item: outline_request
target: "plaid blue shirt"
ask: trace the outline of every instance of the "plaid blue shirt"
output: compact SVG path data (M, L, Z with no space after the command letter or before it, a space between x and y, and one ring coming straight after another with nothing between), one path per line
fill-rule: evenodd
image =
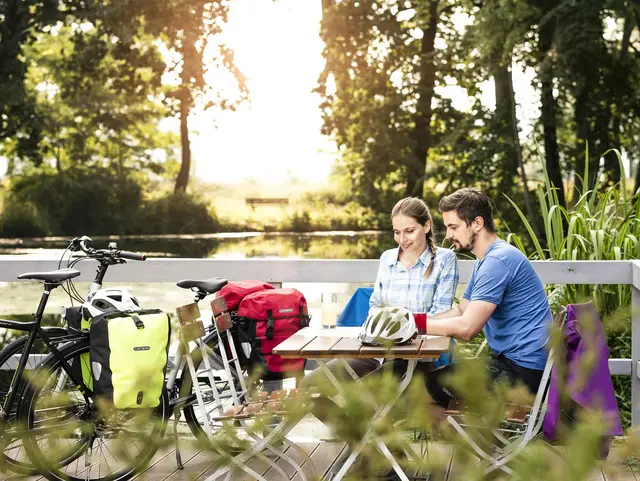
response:
M410 270L398 261L399 247L385 251L382 255L373 293L370 299L370 308L387 306L394 307L405 307L414 313L425 313L432 315L449 310L452 306L459 277L459 272L456 255L453 251L442 248L436 248L436 254L432 271L428 277L424 276L432 258L431 250L426 249Z

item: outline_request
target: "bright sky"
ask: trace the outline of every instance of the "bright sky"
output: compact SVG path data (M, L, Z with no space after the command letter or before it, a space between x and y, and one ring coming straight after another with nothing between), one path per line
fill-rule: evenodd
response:
M208 181L226 182L253 178L259 183L280 183L294 177L310 181L326 179L336 156L336 146L320 134L321 121L319 105L321 99L312 93L324 64L322 53L323 45L319 36L319 23L321 19L321 1L279 0L275 1L255 0L239 0L232 3L228 24L225 30L228 44L234 48L237 65L247 78L252 101L235 112L215 112L211 110L195 115L192 121L192 148L196 176Z

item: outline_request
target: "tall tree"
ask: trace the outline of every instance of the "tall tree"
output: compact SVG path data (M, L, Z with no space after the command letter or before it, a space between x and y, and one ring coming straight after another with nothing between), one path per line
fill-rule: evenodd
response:
M24 55L24 47L40 32L64 18L65 14L60 11L66 7L70 8L75 2L51 0L28 0L22 1L0 0L0 89L3 93L0 99L0 139L15 138L21 152L39 162L38 147L41 129L35 111L35 96L24 87L28 68L28 62Z
M145 35L140 19L127 18L127 23L114 21L122 12L109 8L64 10L62 4L56 4L62 12L53 11L38 24L34 17L31 21L33 28L19 45L20 57L30 60L15 88L26 92L31 116L21 123L19 115L10 117L14 132L4 131L3 154L10 159L9 171L40 165L44 159L61 171L74 166L109 166L115 174L124 174L130 169L150 168L157 171L158 166L153 159L153 149L169 147L170 136L159 132L156 124L166 113L159 100L161 78L165 65L152 39ZM68 26L61 22L53 30L48 28L52 19L67 19Z
M357 199L382 211L399 195L424 195L425 171L430 155L436 155L442 129L451 127L447 122L438 122L438 113L454 113L451 104L438 96L436 89L445 82L439 71L442 52L437 49L438 29L443 17L451 14L452 6L445 0L422 2L386 0L382 2L349 0L335 3L325 0L321 34L325 44L326 67L320 79L318 90L323 98L324 134L332 135L343 151L343 161Z
M554 77L553 42L556 29L556 19L552 13L543 15L538 25L537 49L538 53L538 79L541 98L540 121L542 127L546 169L549 179L556 189L560 206L566 206L565 192L562 171L560 161L560 153L557 138L557 101L554 94ZM547 5L543 5L544 11L548 12L551 8Z
M421 31L419 64L416 69L418 74L417 85L415 91L417 99L411 135L413 148L412 155L407 157L406 174L406 195L423 197L423 189L427 157L429 150L432 146L432 122L434 95L434 91L436 83L436 59L435 42L438 30L440 0L429 0L425 5L417 9L416 25Z
M221 35L227 22L231 0L168 0L161 2L132 2L145 4L143 12L149 30L162 39L167 47L177 60L170 71L177 72L181 81L167 92L167 98L175 112L179 115L182 152L182 162L175 184L175 192L185 192L188 185L191 166L191 155L188 120L198 100L205 108L235 109L239 103L249 98L244 76L235 64L233 50L223 43ZM221 73L226 73L226 81L218 85L210 85L206 74L216 70L216 79L220 81Z

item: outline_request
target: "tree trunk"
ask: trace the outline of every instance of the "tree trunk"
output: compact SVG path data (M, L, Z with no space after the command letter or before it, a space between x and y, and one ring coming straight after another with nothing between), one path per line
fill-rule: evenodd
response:
M635 21L630 13L625 18L623 29L623 36L621 42L621 46L614 73L614 78L621 78L624 73L624 68L629 52L631 34L635 25ZM621 120L624 100L619 89L615 93L615 102L618 107L613 114L614 109L610 109L608 113L613 117L610 122L609 131L610 129L611 148L620 149L621 141ZM605 169L610 181L616 183L620 181L622 175L620 164L616 155L609 153L605 159Z
M504 63L496 68L494 72L494 80L496 96L496 115L499 125L499 134L504 147L503 164L504 168L503 175L498 188L500 192L508 193L513 185L515 178L519 175L522 186L526 212L537 238L542 239L541 233L538 227L537 219L538 215L535 211L532 204L522 154L522 149L519 139L515 97L512 72L508 64Z
M510 70L508 64L504 63L493 69L493 73L496 101L495 119L496 121L496 130L499 136L499 144L503 152L502 161L503 174L498 185L498 190L502 192L508 193L511 189L515 180L518 175L518 169L519 161L518 157L520 144L518 138L514 136L514 131L517 131L517 126L513 125L515 105L513 101L514 96L512 90L512 75Z
M419 95L416 108L413 137L413 145L412 154L408 158L406 164L406 196L423 196L423 190L427 157L431 142L432 135L431 131L432 105L435 83L435 41L438 23L438 0L430 0L428 7L429 18L427 27L423 29L423 37L421 42L420 77L417 91Z
M594 187L599 171L599 156L593 154L596 147L591 134L590 121L593 117L591 114L589 106L589 97L592 90L588 85L585 85L576 97L574 108L574 119L576 127L576 137L578 141L578 149L576 165L576 179L575 184L579 195L583 194ZM585 169L588 161L588 173L587 178L580 178L584 177Z
M196 47L198 39L198 29L187 25L183 32L183 40L180 52L182 59L181 84L177 97L180 103L180 130L182 154L181 165L175 184L174 193L185 193L188 185L191 165L191 155L188 122L188 118L193 105L193 99L191 91L192 86L199 89L201 80L202 58ZM195 25L202 21L203 13L202 4L193 13Z
M554 20L547 20L545 24L540 26L539 35L539 73L541 97L541 121L543 129L545 156L545 163L548 176L551 183L557 190L558 201L561 206L566 207L566 201L558 148L557 137L557 102L553 94L553 62L550 56L556 26Z
M188 122L188 118L190 111L190 103L189 98L180 98L180 125L181 147L182 152L181 165L175 184L175 193L185 193L188 185L191 165L191 156L189 135Z

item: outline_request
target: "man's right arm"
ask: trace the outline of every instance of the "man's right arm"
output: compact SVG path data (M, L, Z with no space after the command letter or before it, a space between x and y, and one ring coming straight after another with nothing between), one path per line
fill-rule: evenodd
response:
M469 303L469 299L462 298L458 305L447 311L436 314L437 315L428 316L429 319L443 319L461 316L464 312Z

